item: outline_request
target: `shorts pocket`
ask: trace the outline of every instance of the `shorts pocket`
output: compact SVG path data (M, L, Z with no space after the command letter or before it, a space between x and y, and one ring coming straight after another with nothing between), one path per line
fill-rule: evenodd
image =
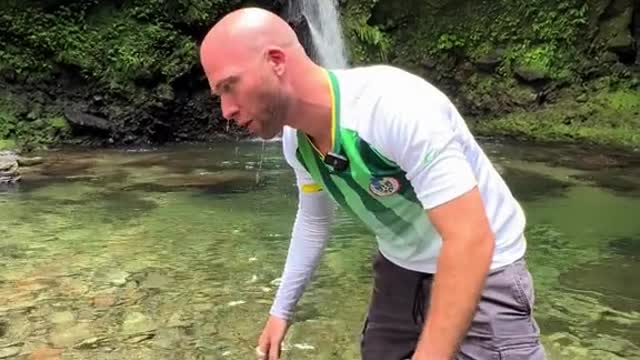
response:
M512 287L513 295L521 309L528 315L532 314L534 303L534 293L532 281L532 278L526 267L523 260L521 260L513 264L509 265L508 271L512 282Z
M524 344L513 348L505 349L499 351L500 356L499 357L500 360L546 360L546 358L543 346L538 342L533 342L530 344Z

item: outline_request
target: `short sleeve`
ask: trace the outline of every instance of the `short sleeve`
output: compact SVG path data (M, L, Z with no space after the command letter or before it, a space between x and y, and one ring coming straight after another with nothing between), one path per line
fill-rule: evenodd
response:
M381 126L376 129L376 133L384 152L406 172L407 178L413 186L419 200L425 209L430 209L449 201L469 191L478 183L470 163L465 154L465 148L462 121L454 106L444 94L428 84L420 84L410 91L402 91L387 95L381 99L382 109L378 118Z

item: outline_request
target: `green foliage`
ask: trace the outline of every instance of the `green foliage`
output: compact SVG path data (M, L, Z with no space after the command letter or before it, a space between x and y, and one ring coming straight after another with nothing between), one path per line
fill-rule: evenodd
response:
M478 122L473 126L475 132L484 135L503 135L520 137L526 140L547 141L564 141L588 143L611 146L633 147L640 148L640 93L635 89L625 88L611 91L605 90L590 96L585 96L579 104L572 96L534 112L519 112L495 119L485 119Z
M366 25L367 24L361 24L358 26L353 26L353 31L361 43L371 49L370 52L377 52L378 58L382 61L387 61L391 43L389 39L379 28Z
M371 10L378 0L360 0L347 2L343 17L344 21L344 30L352 59L355 64L374 62L387 62L393 43L392 38L377 26L368 24Z
M88 9L83 7L61 7L52 13L43 13L35 8L19 10L15 9L2 16L3 25L15 42L25 44L20 49L10 48L3 51L0 58L4 66L19 73L27 71L34 72L43 71L51 68L52 63L76 66L86 78L96 80L112 89L124 90L131 87L131 83L137 79L147 79L154 78L158 81L171 81L188 71L195 64L197 57L196 46L192 40L176 31L169 23L141 23L127 12L135 13L135 7L125 11L125 15L114 16L110 14L93 16L91 24L86 21Z
M438 39L437 43L436 48L441 51L445 51L454 49L459 48L465 48L465 39L454 34L443 33Z
M219 16L239 4L241 0L130 0L115 2L107 0L73 0L21 1L11 0L3 3L0 17L0 76L9 74L20 82L53 79L53 75L60 69L80 75L96 87L96 93L110 92L117 97L126 99L133 106L149 102L149 96L159 87L168 86L198 65L197 40L193 36L212 23ZM46 143L64 137L68 132L68 127L56 108L49 103L36 112L18 111L6 106L10 102L0 98L0 139L15 139L20 144Z
M24 106L21 99L7 92L0 93L0 142L4 143L4 146L17 147L24 149L29 149L53 143L59 140L67 138L70 133L70 128L65 118L60 114L47 114L41 109L34 106L29 109Z
M504 56L499 72L510 77L515 65L528 65L535 68L543 69L554 78L566 77L575 70L577 64L575 60L584 29L588 22L589 10L588 4L577 0L533 0L468 1L443 0L414 2L413 16L406 17L405 25L393 35L394 50L402 63L422 63L425 57L436 58L440 55L449 53L475 60L499 50Z
M5 150L12 150L16 148L16 144L14 140L8 139L0 139L0 151Z
M136 19L145 22L158 22L187 24L193 26L201 26L210 24L223 14L242 2L238 0L174 0L170 1L166 0L132 0L127 3L127 13Z

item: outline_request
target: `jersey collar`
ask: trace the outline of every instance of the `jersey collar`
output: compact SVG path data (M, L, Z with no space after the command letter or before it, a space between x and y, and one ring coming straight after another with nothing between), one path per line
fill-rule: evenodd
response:
M326 71L329 81L330 86L331 102L331 135L332 153L336 154L340 154L341 147L339 134L340 130L340 90L337 78L335 74L331 71L327 69Z

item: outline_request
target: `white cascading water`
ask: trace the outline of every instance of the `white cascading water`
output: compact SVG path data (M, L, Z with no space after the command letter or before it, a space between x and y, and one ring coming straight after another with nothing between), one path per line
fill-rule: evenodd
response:
M348 67L348 60L342 30L338 8L337 0L289 0L292 1L301 1L301 6L300 10L307 20L310 30L314 49L318 57L317 61L324 67L338 69Z

